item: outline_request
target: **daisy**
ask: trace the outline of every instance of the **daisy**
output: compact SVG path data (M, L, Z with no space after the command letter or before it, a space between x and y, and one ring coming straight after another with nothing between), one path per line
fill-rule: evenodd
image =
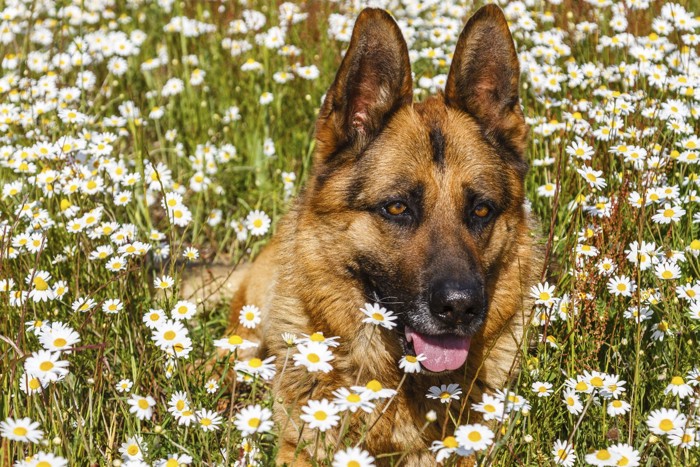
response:
M480 424L460 425L455 432L455 437L460 447L469 451L480 451L485 449L493 443L494 434L490 429L483 425Z
M211 431L215 431L219 429L219 426L222 421L222 417L216 412L205 409L201 409L196 412L197 420L202 430L206 432Z
M69 362L63 360L59 360L60 352L51 352L46 350L42 350L33 353L24 363L25 370L30 376L35 376L44 381L58 381L62 379L69 373L68 368Z
M169 320L165 320L162 324L158 325L152 333L152 339L158 347L165 351L165 350L172 349L176 343L180 341L182 338L187 337L188 331L180 321Z
M336 426L340 418L337 414L339 410L337 406L325 399L319 401L313 400L309 400L306 405L302 407L303 414L300 415L300 419L307 423L311 429L319 429L322 433L335 426Z
M646 423L652 433L659 435L665 435L670 433L674 430L686 426L686 416L674 409L661 408L663 409L653 410L647 417Z
M51 279L51 275L46 271L35 271L27 276L25 280L27 284L33 286L28 296L36 302L40 302L52 300L54 297L52 288L48 283Z
M298 344L307 344L311 342L323 343L328 347L334 348L340 345L338 341L339 337L336 336L332 337L325 337L324 332L315 332L310 335L302 334L303 338L295 339L291 342Z
M678 446L684 449L700 447L700 436L694 427L684 427L684 428L680 428L673 431L668 435L669 444L673 446Z
M153 413L153 407L157 404L154 398L150 396L145 397L135 394L134 394L126 401L130 407L129 411L134 414L138 419L143 420L150 419Z
M616 466L636 467L640 465L641 458L638 451L628 444L624 443L620 443L608 447L608 449L612 455L618 456Z
M612 466L616 465L618 459L616 454L612 453L606 449L600 449L593 452L585 456L585 460L589 465L600 466Z
M297 349L299 353L292 355L296 366L304 366L310 372L320 371L324 373L328 373L332 370L332 366L329 362L334 359L334 357L328 347L324 344L315 342L312 342L307 345L301 344L297 345Z
M534 382L531 387L533 393L537 394L538 397L549 397L552 393L552 384L547 382Z
M269 409L263 408L258 404L245 407L236 414L234 423L237 429L240 430L243 436L250 436L256 433L262 433L270 431L274 424L272 420L272 413Z
M664 394L672 394L682 399L683 399L693 394L694 390L681 376L673 376L670 382L664 390Z
M435 454L435 459L438 464L443 462L449 458L452 454L458 450L459 446L458 442L454 436L446 436L443 440L439 440L433 441L429 449Z
M608 291L612 294L616 296L622 296L631 297L636 287L633 281L627 276L623 275L619 276L615 276L610 279L607 284Z
M181 300L176 303L171 311L172 318L179 321L189 319L196 313L196 305L190 302L185 300Z
M217 380L213 379L209 379L205 384L205 388L207 393L212 394L216 393L218 391L219 387Z
M214 341L214 345L218 348L232 352L238 349L244 349L258 347L258 344L251 341L246 340L239 336L234 334L226 338L219 339Z
M257 306L253 305L246 305L242 307L239 316L239 320L240 324L247 328L252 329L256 327L260 323L262 319L262 314L260 310Z
M193 461L192 457L188 455L182 454L175 453L167 455L167 458L156 460L153 467L177 467L183 465L190 465Z
M369 400L381 399L393 397L396 393L396 391L392 389L384 388L380 382L374 379L368 382L365 386L352 386L351 390L355 392L365 392L368 396Z
M118 299L107 299L103 304L102 309L104 313L111 314L116 314L120 312L123 308L123 303Z
M672 222L679 222L680 220L686 212L681 206L677 205L672 206L666 202L663 209L659 209L652 217L652 219L655 223L664 224L668 224Z
M401 358L399 362L399 368L404 370L405 373L416 373L420 372L421 368L420 362L425 360L426 358L422 353L416 356L412 355L406 355Z
M42 392L48 385L48 381L43 380L38 377L30 375L24 371L20 379L20 388L25 394L30 395Z
M453 384L437 386L433 386L429 388L429 391L426 395L427 398L440 400L443 403L448 403L454 400L459 400L462 391L459 384Z
M370 400L370 395L363 391L357 392L353 392L345 388L341 388L332 392L335 397L333 401L340 411L350 411L354 414L359 408L367 413L371 413L375 406Z
M64 351L72 347L76 344L80 342L80 335L70 327L60 322L53 322L50 327L45 328L39 336L39 340L44 349L53 352L57 352Z
M631 406L628 402L620 400L614 399L607 404L607 412L610 417L613 417L626 414L630 410Z
M105 265L106 269L113 272L117 272L126 269L127 264L127 260L125 256L120 256L109 259Z
M26 465L32 467L64 467L68 466L68 461L63 457L41 451L37 452Z
M25 417L26 418L18 419L8 418L4 421L0 422L0 435L5 438L15 441L37 443L42 439L44 434L42 430L38 429L39 423Z
M159 309L151 309L146 313L144 314L142 320L149 329L155 329L164 324L167 319L164 311Z
M332 467L374 467L374 458L366 451L358 447L351 447L337 452L334 457Z
M117 383L115 387L117 391L121 393L128 392L130 391L133 385L132 381L128 379L122 379Z
M373 304L365 303L364 307L359 310L367 316L363 320L363 322L382 326L387 329L392 329L396 326L395 322L397 318L393 312L389 311L377 304Z
M199 258L199 252L196 248L192 247L188 247L184 250L183 255L183 257L190 261L193 261Z
M576 455L573 446L569 445L567 441L563 441L558 439L554 444L551 453L552 453L554 462L558 465L562 465L566 467L572 467L576 460Z
M693 301L695 302L691 303L690 308L688 314L691 319L695 320L700 321L700 301Z
M265 235L268 231L271 224L271 220L268 215L264 212L260 210L256 210L249 213L245 221L245 225L252 235L256 236L260 236Z
M530 296L536 300L535 304L541 304L546 306L550 306L554 304L554 294L555 286L553 285L550 286L547 281L546 283L536 285L531 287L530 292Z
M482 401L478 404L473 404L472 409L483 414L483 419L487 421L495 419L498 420L502 420L505 412L505 407L503 402L488 394L484 393L482 396Z
M165 275L165 276L160 277L156 277L154 280L154 287L158 289L166 289L171 288L174 284L174 279L170 276Z
M276 372L274 361L276 357L272 356L264 360L256 357L246 360L236 362L234 369L252 376L258 375L264 380L268 381L272 379Z
M583 406L581 402L577 393L572 389L566 389L563 394L563 400L566 405L567 409L571 414L578 415L583 410Z
M494 395L495 398L503 402L505 406L506 414L514 411L530 411L530 405L527 400L516 393L512 391L504 390L497 390Z
M126 461L143 459L143 455L147 450L145 445L141 436L136 435L129 438L123 443L119 449L119 451L122 455L123 459Z
M582 168L577 169L577 171L592 188L596 189L600 189L604 188L608 185L605 180L602 176L603 172L594 170L591 167L585 166Z

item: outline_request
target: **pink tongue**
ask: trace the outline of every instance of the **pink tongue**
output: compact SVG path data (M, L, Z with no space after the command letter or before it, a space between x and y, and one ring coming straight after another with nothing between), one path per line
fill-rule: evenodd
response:
M455 335L447 335L431 336L420 334L406 326L405 331L407 341L413 343L414 348L416 355L423 354L426 358L420 365L433 372L440 372L448 370L456 370L464 364L467 358L470 344L470 337L463 337Z

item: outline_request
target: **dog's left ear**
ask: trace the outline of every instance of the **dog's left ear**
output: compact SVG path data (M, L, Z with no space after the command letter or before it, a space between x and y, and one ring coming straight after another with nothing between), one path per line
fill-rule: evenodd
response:
M526 146L528 129L519 102L519 83L520 69L517 55L505 16L498 6L491 4L480 8L468 21L458 40L445 89L445 97L447 105L465 111L475 118L482 128L486 137L499 145L504 146L522 157Z
M413 95L410 62L406 43L397 24L386 11L367 7L360 14L355 23L350 44L333 83L327 93L317 121L316 132L318 154L324 157L335 152L340 147L350 144L364 145L380 132L389 115L402 106L411 103Z

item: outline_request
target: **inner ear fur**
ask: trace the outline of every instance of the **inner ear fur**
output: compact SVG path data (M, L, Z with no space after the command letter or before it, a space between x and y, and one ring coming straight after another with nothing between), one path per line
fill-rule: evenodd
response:
M447 105L467 112L477 120L487 138L497 145L514 152L522 159L527 141L528 127L524 119L519 100L519 87L520 67L513 40L505 16L498 6L491 4L480 8L468 21L458 39L445 89L445 100Z
M334 153L340 148L349 144L366 145L381 129L390 115L402 106L412 103L413 93L410 63L407 46L399 27L387 12L381 9L367 8L361 12L356 21L349 47L343 59L334 81L327 93L319 115L316 128L317 150L318 157L322 159Z

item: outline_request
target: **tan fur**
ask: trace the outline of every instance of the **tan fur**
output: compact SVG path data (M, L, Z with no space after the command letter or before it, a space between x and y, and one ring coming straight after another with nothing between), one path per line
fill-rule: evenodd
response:
M396 388L404 376L397 363L403 352L394 331L363 324L360 309L369 299L357 272L365 266L362 261L377 262L393 279L410 290L424 288L424 272L431 264L428 255L438 242L441 255L468 251L477 258L478 272L488 274L486 285L489 298L488 320L472 340L467 363L461 370L446 374L408 374L396 398L380 418L385 402L379 402L373 414L353 414L345 440L358 441L362 427L377 422L362 444L371 454L407 453L402 465L419 467L434 464L434 458L427 448L432 440L440 439L445 406L424 396L431 386L458 382L465 391L465 405L485 392L503 388L515 371L518 356L524 347L523 332L532 305L527 292L542 269L541 256L531 233L534 225L524 205L523 171L490 138L508 138L520 157L526 128L519 109L509 107L488 117L458 103L457 89L416 104L404 101L410 80L393 90L383 88L383 77L370 73L369 79L379 90L368 99L361 83L344 104L345 83L354 81L344 75L362 51L361 40L371 40L374 33L385 44L388 20L375 10L359 18L350 48L317 125L317 140L321 141L308 187L282 221L271 245L259 256L242 281L232 306L231 325L235 330L241 305L258 304L264 315L258 333L267 354L276 356L278 373L273 384L276 423L282 428L278 464L310 465L308 449L299 447L299 441L312 444L315 434L307 428L301 432L300 409L310 399L333 399L332 390L376 379L386 388ZM312 373L290 362L281 373L288 350L281 333L308 334L321 331L326 337L339 336L341 345L334 352L332 373ZM398 230L371 210L355 206L375 206L394 190L397 184L422 186L423 210L421 224L409 232ZM475 187L503 200L505 208L483 236L466 229L463 208L465 187ZM429 132L438 127L445 139L443 163L435 163ZM504 22L490 6L473 26L481 27L484 21ZM331 158L345 137L341 131L356 132L353 143ZM379 59L392 61L403 53L400 46L390 49L377 55ZM467 97L464 105L482 105L485 96ZM404 76L407 59L399 58L393 69ZM439 413L438 421L424 427L429 410ZM329 431L326 444L334 446L338 431ZM364 108L373 98L382 101L377 107ZM460 404L453 404L453 416L461 415ZM500 114L505 127L489 119ZM470 413L466 409L458 423L466 423ZM512 64L514 51L508 50L506 59ZM449 83L460 82L451 74Z

